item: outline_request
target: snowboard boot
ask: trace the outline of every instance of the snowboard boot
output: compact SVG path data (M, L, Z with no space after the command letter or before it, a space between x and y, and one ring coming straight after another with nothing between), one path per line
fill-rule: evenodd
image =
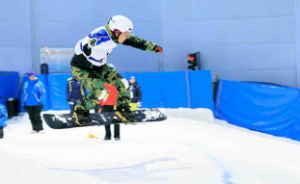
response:
M115 111L116 116L122 120L122 121L130 123L130 122L134 122L135 115L134 112L130 111L130 106L128 105L129 106L124 106L118 107L116 113Z
M89 111L87 110L83 110L79 109L76 107L75 106L73 114L75 121L76 125L81 126L90 124L91 121L89 117Z
M115 124L114 127L114 137L116 141L120 140L120 125L119 124Z
M105 130L106 132L104 140L111 140L111 132L110 125L105 125Z

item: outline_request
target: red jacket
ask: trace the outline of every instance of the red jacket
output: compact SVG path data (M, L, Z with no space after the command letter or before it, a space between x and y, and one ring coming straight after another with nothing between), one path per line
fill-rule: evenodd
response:
M118 93L117 89L112 85L106 84L104 84L104 85L106 89L106 94L104 98L100 100L99 100L98 104L102 106L107 105L116 105Z

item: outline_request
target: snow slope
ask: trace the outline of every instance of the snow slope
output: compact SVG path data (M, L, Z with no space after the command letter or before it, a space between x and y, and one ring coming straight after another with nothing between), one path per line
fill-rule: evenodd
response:
M117 183L128 184L180 184L184 183L193 184L300 184L300 158L300 144L294 141L262 134L236 127L221 121L214 121L210 111L203 109L164 109L169 117L166 121L133 125L121 125L121 141L103 141L104 133L104 127L89 127L59 130L50 129L45 125L45 134L30 134L31 128L27 115L10 120L5 131L5 139L0 140L0 184L98 184L113 184ZM86 138L91 129L94 135L99 136L99 139Z

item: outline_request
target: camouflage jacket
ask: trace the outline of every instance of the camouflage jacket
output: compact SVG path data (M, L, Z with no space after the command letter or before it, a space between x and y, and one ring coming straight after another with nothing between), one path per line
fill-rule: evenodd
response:
M156 49L157 45L142 38L131 34L130 33L129 38L127 38L123 44L124 45L130 46L136 48L143 50L145 50L151 52L156 52ZM118 44L117 37L116 39L110 30L107 24L106 26L105 26L108 33L110 35L114 42Z

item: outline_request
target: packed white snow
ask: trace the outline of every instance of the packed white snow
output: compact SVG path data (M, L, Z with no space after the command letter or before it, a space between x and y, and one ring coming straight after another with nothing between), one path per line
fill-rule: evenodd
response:
M100 126L55 130L44 124L45 134L30 134L31 126L27 115L20 116L7 121L8 125L5 131L5 138L0 141L0 184L129 184L300 184L300 146L299 142L254 132L230 125L225 122L213 119L212 113L205 109L164 109L169 118L162 122L143 123L135 125L121 125L121 141L104 141L104 127ZM96 139L87 138L90 132L100 138Z

